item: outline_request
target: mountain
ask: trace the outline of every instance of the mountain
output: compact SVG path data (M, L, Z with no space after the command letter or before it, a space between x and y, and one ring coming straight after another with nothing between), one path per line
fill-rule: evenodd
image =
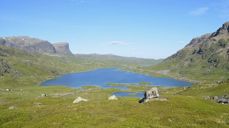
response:
M190 43L173 55L164 60L162 63L152 68L154 70L160 73L164 73L168 75L176 76L182 78L184 77L193 79L206 80L204 81L213 80L222 80L229 79L229 22L226 22L216 31L212 33L202 35L202 36L192 39Z
M66 55L72 55L72 51L71 53L69 46L69 43L65 42L57 42L59 43L54 43L53 45L55 49L57 54Z
M111 66L117 66L119 67L121 65L125 67L129 67L129 68L133 67L140 66L142 67L155 65L161 62L162 61L161 59L157 60L153 59L147 59L132 57L125 57L109 54L79 54L75 54L75 57L80 60L84 60L87 63L93 63L95 62L108 65Z
M50 42L44 40L36 39L38 38L33 38L26 36L14 36L12 37L8 37L0 38L0 45L16 48L18 48L24 50L28 52L33 52L44 53L48 53L52 54L56 53L56 51L54 47Z
M0 44L1 46L5 46L20 49L30 53L35 53L50 54L67 55L72 55L72 54L69 48L69 44L65 42L55 43L53 44L47 41L36 38L34 38L26 36L14 36L10 37L4 37L0 38Z

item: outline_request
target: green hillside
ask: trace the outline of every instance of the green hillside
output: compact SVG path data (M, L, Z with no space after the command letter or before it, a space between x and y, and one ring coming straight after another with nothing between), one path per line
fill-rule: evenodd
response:
M110 101L107 99L112 93L121 90L113 89L103 89L95 87L87 87L76 89L69 88L61 86L54 86L46 87L38 85L43 81L65 73L84 71L97 68L110 67L116 67L132 71L147 73L151 73L151 70L147 70L149 66L153 65L157 63L152 60L133 58L127 58L115 56L87 55L67 56L51 55L47 55L35 53L30 53L20 50L1 46L0 49L0 112L0 127L5 128L35 128L66 127L70 128L81 127L115 128L119 127L123 128L130 127L146 128L147 127L198 127L202 128L217 127L228 127L229 121L228 105L219 104L211 100L206 100L202 97L211 96L219 96L228 95L229 89L227 84L200 84L194 85L190 88L160 88L160 96L168 99L168 101L156 101L143 104L138 103L139 98L120 98L116 101ZM128 92L137 91L144 91L152 87L144 85L139 86L133 85L129 86ZM71 102L78 96L89 99L87 103L74 104ZM162 62L161 67L165 66L166 61Z
M229 78L229 23L227 22L215 32L210 34L207 34L197 38L195 38L184 48L179 51L175 54L166 59L160 64L148 70L153 70L157 73L163 73L166 75L170 75L174 77L186 79L198 80L207 82L212 80L217 81L227 81Z

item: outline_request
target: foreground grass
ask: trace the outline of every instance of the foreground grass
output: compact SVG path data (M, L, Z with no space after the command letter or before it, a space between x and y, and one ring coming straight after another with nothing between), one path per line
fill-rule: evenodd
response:
M109 127L113 128L122 127L124 128L129 127L134 128L140 127L144 128L149 127L198 127L205 128L228 127L229 125L229 116L228 105L218 104L214 102L205 100L200 96L190 95L193 91L193 89L181 91L183 90L180 88L166 89L162 89L162 96L168 98L168 101L164 102L156 101L143 104L139 104L137 98L120 98L116 101L108 101L107 99L111 94L113 92L118 90L110 89L105 90L96 88L73 89L62 87L42 87L36 86L32 87L15 88L11 91L1 90L0 97L0 127L10 128L17 127L40 127L44 128L55 127L68 127L72 128L79 127L94 127L105 128ZM71 102L78 96L89 99L89 102L74 104ZM41 97L42 92L49 95L46 97ZM13 106L15 109L8 109Z

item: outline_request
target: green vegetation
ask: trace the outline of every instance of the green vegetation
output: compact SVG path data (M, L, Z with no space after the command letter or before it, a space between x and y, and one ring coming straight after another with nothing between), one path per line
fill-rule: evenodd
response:
M52 56L36 54L30 54L14 49L0 47L1 59L3 60L1 65L6 69L1 71L2 74L0 84L0 127L5 128L16 128L23 127L28 128L32 127L36 128L40 127L45 128L56 127L54 128L70 127L68 128L83 127L115 128L119 127L124 128L129 127L133 128L160 127L166 128L175 127L195 127L204 128L229 127L229 116L228 105L218 104L210 100L204 100L203 96L225 95L229 92L228 84L215 84L195 85L190 88L159 88L161 96L168 98L168 101L156 101L143 104L138 103L139 98L133 98L123 97L116 101L109 101L108 98L113 92L120 91L116 89L102 89L95 87L86 87L75 89L58 86L47 87L39 86L40 82L64 73L84 71L101 67L112 67L112 63L103 61L103 63L94 61L67 57ZM143 91L150 88L146 83L142 82L142 85L127 85L130 91ZM89 101L77 104L71 103L79 96L90 100ZM143 68L136 64L132 64L133 70L137 71L148 72ZM118 66L122 68L122 62ZM47 94L47 96L42 96L42 94Z

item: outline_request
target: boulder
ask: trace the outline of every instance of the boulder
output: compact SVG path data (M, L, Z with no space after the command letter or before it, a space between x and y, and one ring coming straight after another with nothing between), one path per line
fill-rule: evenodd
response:
M155 87L154 87L149 90L145 92L145 98L148 99L155 98L159 98L159 93L157 88Z
M229 99L223 98L224 97L220 98L216 101L219 103L225 104L229 104Z
M75 105L75 103L86 102L89 100L87 99L85 99L81 97L77 97L73 102Z
M142 103L150 101L152 99L159 98L159 92L157 88L155 87L152 88L144 93L144 97L140 100L139 99L139 103Z
M12 110L17 108L15 106L11 106L7 109Z
M41 96L42 97L46 97L48 95L46 93L42 93Z
M115 95L111 95L113 96L108 97L108 100L118 100L118 99Z

